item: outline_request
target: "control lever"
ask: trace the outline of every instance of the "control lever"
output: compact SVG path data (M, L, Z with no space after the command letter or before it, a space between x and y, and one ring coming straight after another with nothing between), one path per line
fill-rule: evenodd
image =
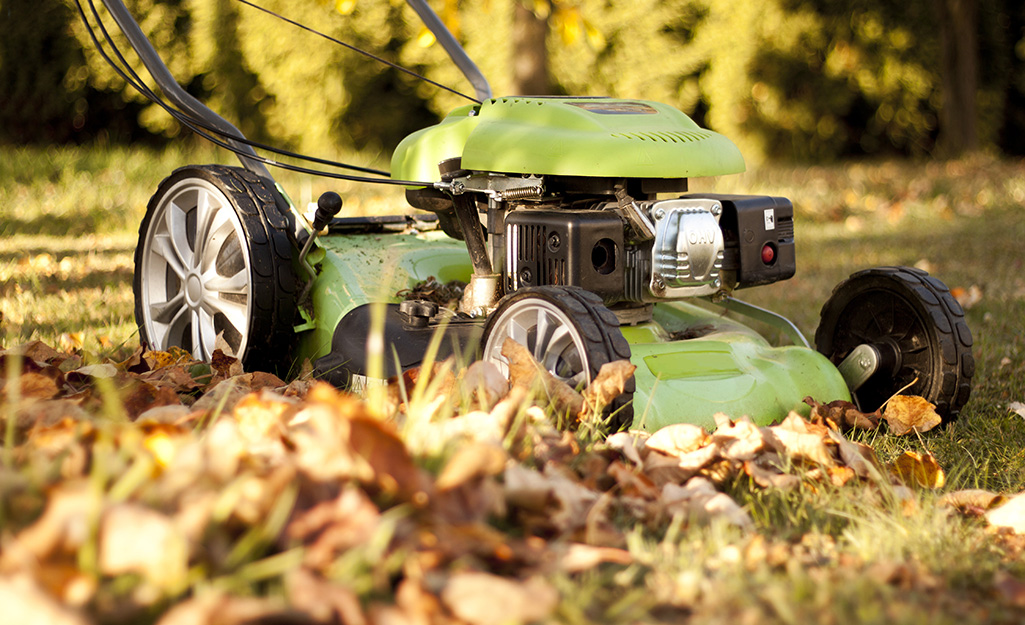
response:
M343 203L340 195L332 191L324 192L318 199L317 205L312 226L312 231L306 241L299 255L299 263L308 273L310 278L299 297L299 301L305 299L312 285L313 280L316 276L316 271L306 262L306 258L319 232L340 212Z

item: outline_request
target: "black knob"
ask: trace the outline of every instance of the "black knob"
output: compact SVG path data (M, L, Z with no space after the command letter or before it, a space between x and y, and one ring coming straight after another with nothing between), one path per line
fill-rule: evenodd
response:
M319 232L330 222L333 217L339 213L342 207L342 198L335 192L329 191L322 194L318 200L318 207L315 213L313 228L314 232Z

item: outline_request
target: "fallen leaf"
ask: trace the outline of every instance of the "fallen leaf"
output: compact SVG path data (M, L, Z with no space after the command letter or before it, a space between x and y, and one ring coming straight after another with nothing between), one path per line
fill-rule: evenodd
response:
M482 572L462 572L450 576L441 593L442 604L458 618L472 625L504 625L548 620L559 601L559 594L546 580L534 577L522 582Z
M984 511L997 507L1008 500L1004 495L981 489L965 489L947 493L940 498L939 503L953 507L963 512Z
M1025 494L1019 494L1009 498L1006 502L986 512L985 516L990 525L994 527L1007 527L1017 534L1025 534Z
M100 525L99 538L99 569L102 574L113 576L135 573L140 575L166 593L176 594L185 588L188 563L188 550L183 537L178 532L171 518L137 504L125 503L112 506L105 511Z
M497 445L480 443L472 443L460 448L444 466L435 483L436 487L440 490L449 490L460 486L475 478L479 477L496 475L502 472L508 457L504 449Z
M753 424L749 418L743 417L735 422L731 422L718 427L711 435L712 442L719 446L722 457L730 460L742 462L754 459L758 454L766 448L766 444L763 431L757 426Z
M508 360L510 373L510 383L514 386L519 386L530 389L539 381L556 413L560 415L570 414L575 419L584 409L584 398L567 384L557 378L537 363L528 349L508 336L503 343L501 354Z
M983 300L983 294L981 288L974 284L966 289L962 287L955 287L950 289L950 293L966 311L971 308Z
M89 622L83 615L76 611L63 606L41 589L36 582L26 576L0 577L0 603L3 607L3 620L8 623L59 625L87 625Z
M486 410L490 410L498 401L509 392L509 382L501 373L494 363L487 361L475 361L463 373L459 381L461 394Z
M252 597L237 597L228 595L221 591L211 591L191 597L173 606L157 621L156 625L194 625L205 624L228 625L250 625L254 623L268 623L293 622L294 615L289 613L281 600Z
M56 397L59 393L59 389L55 380L49 376L35 372L22 373L17 380L17 394L23 400L31 400L50 399ZM16 389L11 388L11 382L2 387L2 394L9 402Z
M828 467L835 466L836 461L826 445L823 435L811 431L810 425L796 413L791 412L781 424L767 428L769 432L765 439L771 444L778 444L779 450L797 461L804 461ZM827 432L828 428L821 428Z
M812 421L820 420L825 423L832 423L839 429L843 431L855 429L877 429L881 416L881 412L865 413L860 411L853 403L843 400L837 400L824 405L809 397L805 397L803 401L813 408L810 417Z
M998 597L1006 604L1020 608L1025 608L1025 582L1013 576L1008 572L1001 569L994 574L994 588L997 592Z
M315 623L342 623L346 625L366 625L367 621L357 595L354 591L338 582L328 581L306 568L302 567L285 573L284 581L285 589L290 606L309 616Z
M923 488L932 489L942 488L945 483L945 474L931 453L921 453L910 451L906 451L894 461L893 468L894 472L908 485L916 485Z
M918 396L895 396L889 400L883 412L883 418L888 422L891 434L899 436L904 435L913 431L924 432L931 430L942 422L942 418L935 411L935 405Z
M1017 414L1025 419L1025 403L1017 402L1011 402L1008 407L1009 411Z
M598 414L624 392L628 381L632 378L636 367L627 360L619 360L603 364L597 376L582 393L584 401L584 412L589 414L593 411Z
M592 569L600 564L607 563L619 564L624 566L632 564L634 560L629 551L620 548L595 546L579 543L572 543L560 557L558 565L560 570L570 573L578 573Z
M694 451L705 445L709 439L708 433L701 427L691 424L682 423L669 425L658 430L647 439L644 445L646 449L655 450L671 456L677 456Z

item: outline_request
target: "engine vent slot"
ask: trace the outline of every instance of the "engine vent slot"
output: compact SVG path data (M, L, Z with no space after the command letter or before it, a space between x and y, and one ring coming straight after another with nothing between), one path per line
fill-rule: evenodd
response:
M688 143L700 141L708 138L712 135L706 132L698 131L685 132L679 131L654 131L647 132L612 133L611 137L625 139L669 143Z

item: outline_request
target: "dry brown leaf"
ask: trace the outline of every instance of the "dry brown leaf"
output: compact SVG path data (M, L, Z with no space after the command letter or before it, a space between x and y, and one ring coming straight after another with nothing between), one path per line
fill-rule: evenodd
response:
M210 365L216 375L222 378L230 378L244 374L243 368L241 362L233 356L227 354L220 348L216 348L211 356ZM217 339L221 339L220 335Z
M17 392L21 400L38 400L51 399L57 396L60 391L56 380L44 374L30 371L22 374L19 378ZM14 393L15 389L9 387L9 383L2 386L2 395L10 400Z
M801 480L798 476L781 472L775 468L764 466L761 463L748 461L743 464L743 470L756 484L764 488L774 488L782 490L789 490L797 487L801 484Z
M62 625L86 625L90 622L80 613L61 605L43 590L30 578L24 575L15 577L0 577L0 607L2 605L3 621L7 623L27 625L31 624Z
M867 445L850 441L837 432L830 431L829 437L837 445L841 461L847 466L851 468L859 478L871 479L878 482L882 482L882 474L880 470L880 463L873 449Z
M391 424L363 415L351 417L350 424L350 445L354 453L364 460L373 471L375 483L388 493L393 493L406 500L423 503L426 499L427 483L420 469L414 462L404 443Z
M380 520L380 513L377 507L360 488L347 485L335 499L320 502L308 509L297 513L285 528L284 535L293 540L299 540L307 546L303 561L312 569L325 570L346 550L368 542L377 528Z
M942 488L945 483L945 474L933 455L927 452L921 453L910 451L906 451L893 462L893 471L902 479L905 484L930 489Z
M609 448L617 451L632 463L639 466L643 464L641 449L645 447L644 441L648 438L646 436L636 432L618 432L606 438L605 443Z
M559 602L559 594L547 581L535 577L522 582L482 572L461 572L451 576L442 591L441 599L446 608L458 618L471 625L503 625L547 620Z
M308 616L316 623L342 623L346 625L366 625L367 621L357 595L354 591L340 583L328 581L306 568L300 567L285 574L284 578L285 590L290 606Z
M99 535L99 571L105 575L139 574L150 583L168 594L175 594L183 589L186 582L188 559L188 549L183 536L179 533L171 518L137 504L124 503L112 506L106 510L101 521Z
M764 433L759 427L754 425L746 416L737 421L726 424L717 428L711 435L711 439L720 449L720 454L727 459L740 462L752 460L766 448Z
M1025 534L1025 494L1018 494L1011 497L1000 505L986 512L985 516L990 525L994 527L1004 527L1009 528L1017 534Z
M766 441L772 447L788 455L796 461L803 461L828 467L835 466L836 461L826 444L829 429L809 423L792 411L783 422L778 425L767 428Z
M487 361L475 361L463 373L459 381L461 395L469 398L484 409L489 410L502 398L506 396L509 390L509 382L501 373L494 363Z
M505 468L503 480L505 497L508 504L532 512L542 513L554 501L553 488L550 480L544 475L526 467L519 463L511 463Z
M820 422L824 424L831 424L842 431L854 429L877 429L881 416L880 411L869 413L860 412L853 403L843 400L837 400L826 404L822 404L810 397L805 397L803 401L812 407L810 418L813 422Z
M504 449L494 444L476 443L471 443L460 448L448 461L435 482L436 487L442 491L456 488L476 478L480 477L497 475L503 471L508 457Z
M134 379L119 390L123 407L129 419L134 420L147 411L155 407L181 405L181 400L172 388L165 386L156 386L140 380Z
M981 489L964 489L944 494L938 502L942 505L949 505L963 512L969 513L979 511L979 515L1000 505L1007 501L1007 496Z
M889 424L890 432L894 435L904 435L913 431L924 432L931 430L942 422L942 418L935 412L935 405L918 396L895 396L889 400L883 412L883 417Z
M660 500L666 511L671 515L681 514L702 523L722 521L746 530L753 529L753 523L747 513L729 496L718 491L712 482L702 477L694 477L683 486L676 484L668 484L663 487Z
M704 446L709 440L709 435L703 428L692 424L681 424L668 425L656 431L645 443L645 449L659 451L670 456L679 456L696 450Z
M580 394L539 365L526 347L507 337L503 343L501 354L509 361L510 383L514 386L519 386L530 389L539 381L546 394L549 401L556 412L561 415L569 414L575 419L584 409L584 399Z
M250 625L254 623L265 623L288 622L289 613L281 600L252 597L239 597L231 596L217 590L204 593L200 593L177 604L171 608L157 621L157 625Z
M619 360L603 364L597 376L582 393L585 404L584 413L594 412L599 415L603 408L609 405L624 392L627 383L633 376L636 366L631 364L629 360Z
M601 564L606 563L620 564L625 566L633 563L633 557L628 550L612 547L602 547L573 542L560 557L558 565L560 570L570 573L578 573L589 570Z

